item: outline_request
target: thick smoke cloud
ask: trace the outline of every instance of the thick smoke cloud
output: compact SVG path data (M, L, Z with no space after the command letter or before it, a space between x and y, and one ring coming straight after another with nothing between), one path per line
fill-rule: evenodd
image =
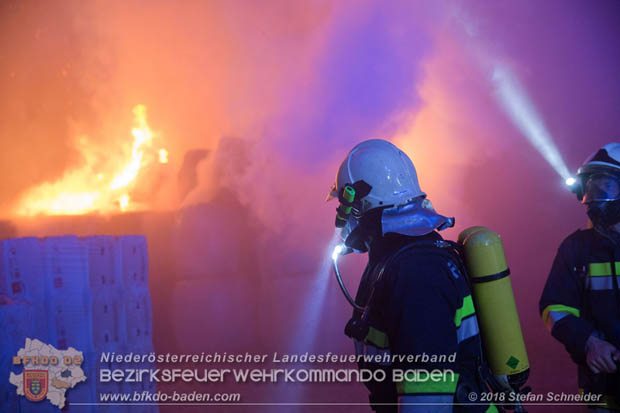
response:
M85 162L77 139L83 139L106 156L120 155L120 150L130 144L131 108L139 102L148 106L150 124L170 153L170 175L180 168L185 153L194 148L215 149L221 136L232 135L261 143L253 157L283 164L284 169L295 163L301 171L314 172L322 170L359 139L375 135L390 136L399 125L398 117L411 113L420 105L416 87L421 77L421 60L431 48L427 27L439 8L429 3L322 2L298 3L276 1L264 3L168 2L107 2L7 2L2 5L4 74L1 85L4 90L2 136L21 144L8 146L3 153L3 176L12 176L3 188L5 215L12 213L12 203L20 194L36 184L55 181ZM151 207L176 208L173 179L153 199ZM210 185L208 176L212 173L207 166L202 174L203 185ZM13 174L19 164L24 173ZM32 151L35 146L46 151Z
M498 104L492 78L492 64L500 64L509 68L520 80L572 172L597 148L619 138L620 122L615 114L620 108L620 85L615 74L620 68L620 55L613 51L619 34L617 23L620 10L615 2L583 3L579 2L473 3L453 3L450 23L436 30L434 54L425 62L427 76L419 91L426 103L396 140L415 158L423 184L439 211L457 216L457 228L445 235L455 237L458 232L470 225L483 224L500 233L503 237L532 368L531 384L536 392L557 391L573 392L577 386L575 368L561 345L553 340L543 326L538 313L538 300L557 248L564 237L578 228L586 226L585 211L563 184L562 180L510 121Z

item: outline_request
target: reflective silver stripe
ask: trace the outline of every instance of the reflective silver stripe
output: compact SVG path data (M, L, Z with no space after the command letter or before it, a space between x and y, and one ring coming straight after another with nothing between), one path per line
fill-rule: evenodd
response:
M413 412L418 413L451 412L453 411L454 395L404 395L398 397L399 407L399 412L402 413Z
M387 366L391 365L391 353L389 349L380 349L374 346L365 343L365 355L373 357L373 358L378 356L379 360L378 362L374 360L372 361L381 366Z
M597 276L595 277L588 277L586 281L588 290L610 290L614 289L613 278L612 276Z
M355 355L359 356L364 354L364 344L363 342L358 340L354 340Z
M549 311L548 316L549 318L547 319L551 320L552 324L553 325L565 317L571 314L567 313L554 311Z
M457 336L458 344L465 340L479 334L479 328L477 320L477 317L474 315L462 320L460 327L457 330Z
M387 366L391 365L391 353L389 349L380 349L376 347L358 340L354 340L355 354L358 356L366 356L373 357L372 362L382 366ZM374 358L379 356L379 362L376 362Z

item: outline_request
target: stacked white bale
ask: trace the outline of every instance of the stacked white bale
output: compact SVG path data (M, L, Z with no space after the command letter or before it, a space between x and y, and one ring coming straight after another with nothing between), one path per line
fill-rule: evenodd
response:
M99 377L97 377L97 398L104 394L124 394L132 389L126 390L127 384L115 382L111 380L103 383L99 381ZM135 406L113 404L105 405L107 404L102 404L97 407L97 412L109 413L118 413L133 412ZM101 356L99 352L96 362L96 369L98 373L103 369L111 370L131 368L131 367L122 363L101 361Z
M126 290L141 291L148 290L148 254L146 238L140 235L127 235L119 238L121 251L122 270L123 284Z
M95 361L95 371L98 376L100 369L111 368L100 361L102 352L123 352L127 350L124 292L122 283L120 243L118 237L112 236L89 236L81 239L88 251L90 288L93 292L92 307L93 343L95 351L92 357ZM120 394L123 388L119 383L111 382L100 382L98 377L93 377L93 382L97 383L95 390L97 401L102 394ZM97 407L97 412L126 412L129 407L113 405L102 405Z
M0 347L0 372L2 372L0 379L0 412L26 411L21 408L29 403L21 396L17 396L16 387L9 382L10 371L18 375L23 371L22 367L13 365L13 357L24 344L25 340L20 339L23 337L30 337L34 332L32 326L32 321L35 316L32 305L24 301L17 301L7 305L0 305L0 328L2 328L2 344ZM41 407L31 403L36 408L36 412L53 412L52 405L48 403Z
M104 292L122 292L121 267L121 260L119 238L115 236L100 235L81 238L87 245L89 261L89 275L90 285L92 289Z
M96 236L79 239L74 236L51 237L43 239L31 238L0 240L0 329L6 337L0 347L0 371L20 373L22 369L12 368L12 358L24 344L26 338L36 338L61 350L72 347L84 354L82 367L88 380L69 390L68 401L98 403L98 394L141 391L156 392L155 385L99 383L98 376L101 352L131 352L142 354L152 353L152 315L148 281L148 256L145 236ZM58 410L49 403L32 403L16 395L15 386L9 383L7 377L0 377L0 410L48 412ZM144 406L141 411L156 412L157 406ZM94 411L95 407L80 406L80 411ZM107 406L112 411L119 411L119 406ZM153 364L147 364L139 368L156 368ZM106 406L97 406L97 411L105 411Z
M29 304L26 314L30 315L26 318L24 313L24 322L28 327L25 331L32 334L31 338L37 338L42 341L49 341L48 321L46 317L45 301L46 287L43 271L41 241L36 238L20 238L0 241L0 295L8 296L7 308L11 303L22 302ZM16 344L25 344L21 342Z
M88 256L86 246L75 236L47 237L43 243L44 264L47 281L48 298L47 303L52 345L63 350L70 346L85 352L93 352L92 333L92 319L91 302L95 292L91 290L88 275Z
M121 253L121 269L123 284L126 324L127 343L130 350L137 354L149 354L153 352L152 333L152 312L150 295L148 287L148 254L146 238L142 236L128 235L119 238ZM125 393L146 392L152 394L156 392L156 384L147 382L139 383L124 383L121 390ZM154 413L158 412L158 407L151 405L131 406L131 412ZM125 368L150 369L156 368L154 363L143 362L145 363L130 364Z
M148 353L153 351L152 336L152 313L150 296L148 286L148 259L146 239L142 236L124 236L120 238L121 256L121 267L123 281L126 323L127 342L129 347L136 352Z
M50 342L50 333L45 305L45 281L43 275L43 270L41 250L41 242L36 238L21 238L0 241L0 329L2 333L2 344L0 348L0 372L3 372L0 381L0 411L22 411L25 404L24 398L17 395L15 388L8 380L11 371L17 374L22 370L12 365L13 357L24 344L26 337L39 339L45 342ZM55 408L50 404L36 406L30 403L39 412L51 412Z
M108 292L103 292L93 296L92 305L93 319L93 340L94 348L98 351L121 351L125 349L127 344L125 328L124 304L122 295Z
M93 293L92 306L93 341L94 347L98 352L124 351L127 343L125 313L125 308L121 275L121 256L118 238L113 236L93 236L82 239L86 245L88 253L90 289Z
M75 236L47 237L43 243L43 257L47 286L47 306L51 336L51 344L59 350L65 350L70 347L82 352L84 357L81 367L88 380L78 385L69 391L71 401L86 403L95 401L96 377L93 339L92 310L92 299L98 292L91 290L89 278L88 250L86 245ZM80 410L92 411L94 407L86 407Z

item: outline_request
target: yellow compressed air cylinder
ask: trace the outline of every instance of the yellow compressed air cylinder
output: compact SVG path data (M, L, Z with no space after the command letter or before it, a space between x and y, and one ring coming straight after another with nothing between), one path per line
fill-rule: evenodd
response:
M464 244L464 242L470 235L474 233L483 230L487 230L489 229L483 226L474 226L466 229L461 232L458 237L457 242L460 244Z
M497 376L505 376L510 385L517 388L524 384L529 374L529 363L510 279L510 272L506 262L502 241L498 234L484 227L473 227L465 230L460 234L458 240L463 245L465 262L470 278L472 286L472 294L477 314L486 359L493 374Z

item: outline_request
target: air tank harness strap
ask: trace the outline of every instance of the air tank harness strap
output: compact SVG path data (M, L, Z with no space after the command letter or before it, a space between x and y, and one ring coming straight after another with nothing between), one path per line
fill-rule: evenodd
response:
M369 333L370 326L368 324L367 319L370 309L370 304L374 295L376 283L382 278L385 271L394 261L398 257L405 252L415 248L420 249L426 248L436 250L451 248L454 252L441 251L442 254L449 255L451 260L457 262L460 270L466 273L461 259L455 259L453 255L458 254L458 244L450 241L440 240L430 241L432 240L421 240L406 245L387 258L374 269L374 277L371 277L372 281L371 291L366 302L363 306L364 309L361 317L354 317L350 319L345 328L345 335L356 340L363 341Z

